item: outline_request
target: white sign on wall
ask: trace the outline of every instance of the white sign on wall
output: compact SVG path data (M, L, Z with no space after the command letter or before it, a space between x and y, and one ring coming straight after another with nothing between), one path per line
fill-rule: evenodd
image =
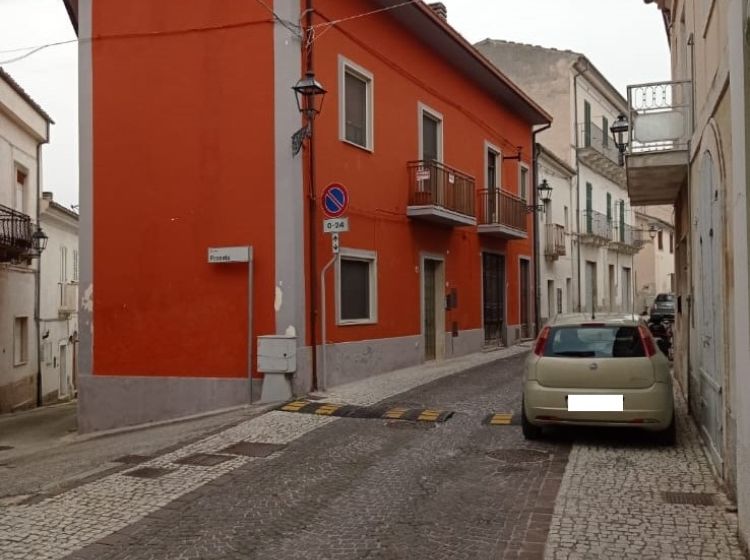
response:
M249 262L250 258L250 247L244 246L237 247L230 247L208 248L208 263L226 263Z
M349 225L348 218L334 218L324 220L323 225L323 229L324 233L332 233L349 232Z

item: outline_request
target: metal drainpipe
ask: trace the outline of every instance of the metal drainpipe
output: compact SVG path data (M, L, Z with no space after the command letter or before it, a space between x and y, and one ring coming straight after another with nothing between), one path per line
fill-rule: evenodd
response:
M311 390L316 391L318 387L317 370L317 345L316 326L318 311L316 303L317 285L317 258L316 213L315 168L315 147L314 118L306 114L307 124L309 128L309 138L308 142L309 154L309 196L308 221L309 253L308 257L309 263L309 283L310 313L309 322L311 349ZM302 48L307 49L306 56L306 71L313 72L314 68L312 36L313 12L313 0L306 0L306 9L305 14L306 26Z
M535 294L535 316L536 334L541 331L540 303L541 284L540 269L541 257L539 233L539 212L533 212L534 222L533 227L534 245L533 250L534 258ZM532 136L532 200L535 208L538 202L538 167L539 145L537 142L537 135L551 127L553 123L549 123L538 130L533 131Z
M579 137L578 108L577 82L580 75L589 70L588 64L584 69L578 71L574 77L574 118L575 140L575 147L576 153L575 157L576 169L576 226L578 237L576 246L577 258L577 270L578 300L577 309L580 313L582 309L581 301L582 299L581 284L581 252L580 233L581 229L580 224L581 220L580 201L580 165L578 155L578 151L580 141Z
M35 276L35 307L34 314L35 318L37 355L36 394L37 407L41 407L43 402L42 385L42 367L40 302L41 298L41 252L37 259L37 268ZM40 228L40 207L42 196L42 167L41 162L42 146L49 142L50 123L46 122L46 136L45 140L37 144L36 173L37 192L36 195L36 225Z

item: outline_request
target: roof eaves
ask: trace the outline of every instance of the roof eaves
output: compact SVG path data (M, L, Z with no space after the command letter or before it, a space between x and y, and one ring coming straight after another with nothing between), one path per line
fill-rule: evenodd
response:
M575 64L576 68L584 72L590 70L608 91L603 93L607 94L614 106L618 106L618 103L627 109L627 101L625 98L614 86L585 55L579 54Z
M570 174L571 177L575 175L576 173L575 169L565 162L549 149L542 144L538 145L541 154L547 157L560 167Z
M0 67L0 78L4 81L27 103L41 116L50 124L55 124L52 119L37 102L33 100L30 96L2 67Z
M78 33L78 0L63 0L65 7L75 31Z

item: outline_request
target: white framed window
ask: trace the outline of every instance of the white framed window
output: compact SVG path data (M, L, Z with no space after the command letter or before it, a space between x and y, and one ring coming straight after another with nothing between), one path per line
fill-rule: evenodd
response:
M524 164L520 164L519 167L519 191L518 189L519 196L522 200L527 201L528 199L529 171L529 167Z
M13 204L14 202L14 209L18 211L18 212L27 213L26 200L26 194L28 178L28 171L18 164L14 165L14 181L15 187Z
M502 183L502 154L499 148L489 142L484 142L485 154L485 184L487 190L500 190Z
M28 335L28 317L16 317L14 320L14 365L19 366L28 363L28 344L29 340Z
M340 140L370 151L374 150L374 78L372 73L339 55L339 104Z
M420 102L418 104L418 114L419 160L443 162L443 115Z
M377 257L376 252L341 248L340 255L336 267L336 282L337 324L341 325L358 324L372 324L377 322Z
M79 255L78 250L73 250L73 264L72 277L72 281L77 283L79 280Z

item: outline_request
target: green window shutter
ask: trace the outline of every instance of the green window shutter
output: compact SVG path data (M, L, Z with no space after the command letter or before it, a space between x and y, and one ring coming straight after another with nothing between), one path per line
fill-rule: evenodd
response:
M612 198L611 193L607 193L606 197L607 203L607 219L608 223L612 223Z
M607 148L609 144L609 122L606 116L602 116L602 141L603 147Z
M588 148L591 144L591 106L588 101L584 101L584 146Z
M620 203L620 241L623 242L625 241L625 219L624 204L624 200L621 200Z
M586 185L586 223L587 233L593 233L593 218L592 207L593 189L592 184L587 182Z

